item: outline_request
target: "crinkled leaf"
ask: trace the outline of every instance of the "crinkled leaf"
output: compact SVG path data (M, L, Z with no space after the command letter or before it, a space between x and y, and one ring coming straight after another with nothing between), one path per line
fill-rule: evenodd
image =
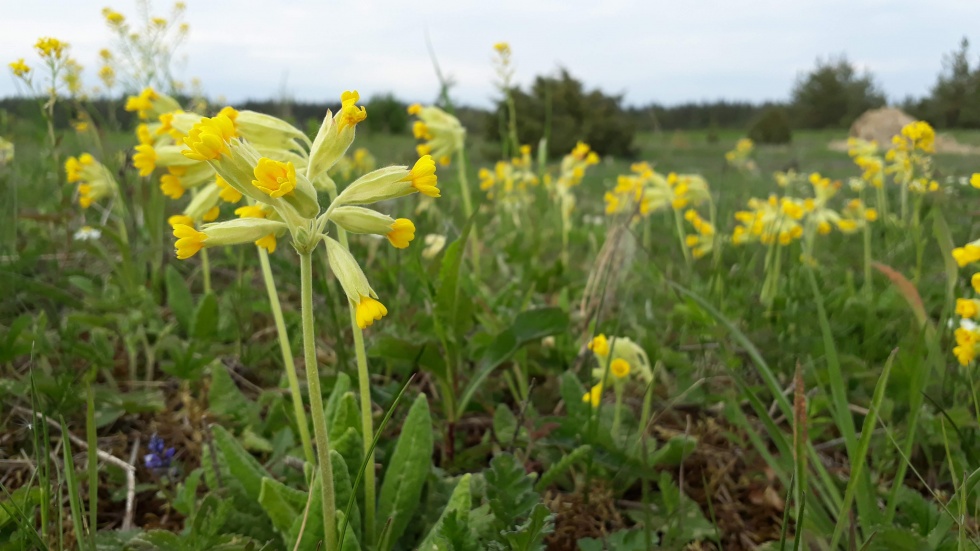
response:
M389 519L391 519L389 543L393 544L399 541L418 506L424 484L429 472L433 447L432 424L427 400L425 394L419 394L409 411L385 473L380 492L376 531L380 533Z

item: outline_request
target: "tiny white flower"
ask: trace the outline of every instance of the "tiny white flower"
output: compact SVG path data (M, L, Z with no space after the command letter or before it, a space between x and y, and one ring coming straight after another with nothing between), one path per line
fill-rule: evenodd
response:
M101 236L101 231L97 229L90 226L84 226L76 231L73 236L74 240L83 241L94 240L98 240Z

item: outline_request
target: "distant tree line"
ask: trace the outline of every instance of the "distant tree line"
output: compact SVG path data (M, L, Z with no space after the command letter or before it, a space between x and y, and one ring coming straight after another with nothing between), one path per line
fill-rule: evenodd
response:
M526 90L519 87L510 90L518 116L518 137L521 143L537 144L547 133L549 154L556 157L569 151L579 139L588 142L599 154L631 156L636 131L741 129L763 141L789 141L792 129L847 128L863 111L885 105L886 97L870 72L860 72L844 55L817 61L814 68L798 76L786 103L734 101L690 102L674 105L624 106L622 95L610 95L598 89L589 90L563 67L555 74L538 76ZM904 99L897 105L914 116L928 121L938 128L980 128L980 60L972 62L968 42L964 37L958 49L943 57L941 71L927 97ZM313 134L327 109L338 110L339 102L309 102L285 100L250 100L234 105L239 109L250 109L280 116ZM365 102L369 115L364 129L374 132L407 133L408 127L407 103L389 93L371 96ZM492 141L498 141L507 107L502 96L491 110L457 107L455 112L472 136L482 135ZM124 98L92 100L85 105L98 119L117 121L122 127L131 128L136 118L123 110ZM14 119L43 126L36 99L19 97L0 99L0 108ZM55 112L55 125L65 129L77 115L71 102L58 102Z

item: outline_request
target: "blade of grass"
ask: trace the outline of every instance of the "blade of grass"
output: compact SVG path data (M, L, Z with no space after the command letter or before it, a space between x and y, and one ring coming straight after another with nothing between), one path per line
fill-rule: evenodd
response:
M792 418L792 405L783 393L781 385L759 351L743 332L701 296L672 281L667 283L679 292L695 301L728 330L731 336L749 356L783 415L788 418ZM842 496L813 446L808 443L808 451L812 466L817 472L822 484L816 491L828 505L827 513L833 515L839 508L842 501ZM743 395L749 399L758 418L770 432L770 436L782 453L788 456L791 452L791 448L783 433L774 424L768 410L750 388L733 373L743 390ZM831 525L828 518L827 525L820 525L821 529ZM788 483L789 477L784 474L784 483ZM760 453L763 449L757 448Z
M361 465L358 474L353 483L350 497L344 512L344 518L340 530L340 534L338 542L338 549L343 549L344 538L349 522L350 515L355 502L359 485L363 477L369 458L374 456L372 453L377 445L383 432L391 418L396 408L408 387L414 379L414 373L405 383L394 398L384 417L380 423L369 448ZM390 518L388 524L384 527L387 529L390 522Z
M854 422L847 397L847 385L844 379L832 331L824 304L824 298L818 284L813 268L807 265L806 271L816 306L818 319L821 330L826 359L827 373L831 389L831 412L837 426L844 438L845 446L852 471L854 471L858 445ZM880 513L873 503L874 492L869 480L858 477L856 482L863 485L857 495L858 517L870 526L876 524ZM838 519L843 517L839 514Z
M65 436L62 441L62 445L65 477L73 526L77 542L79 549L83 548L86 541L84 526L85 522L79 490L79 485L76 476L73 458L71 452L71 445L70 440L67 436L69 433L63 417L60 421L61 427L61 432Z
M852 468L850 478L845 492L844 501L840 511L831 542L830 549L836 549L841 535L844 522L849 516L851 505L863 470L870 446L872 436L880 408L883 401L892 366L898 350L894 349L888 358L876 385L868 413L862 426L861 437L856 451L856 455L851 462Z

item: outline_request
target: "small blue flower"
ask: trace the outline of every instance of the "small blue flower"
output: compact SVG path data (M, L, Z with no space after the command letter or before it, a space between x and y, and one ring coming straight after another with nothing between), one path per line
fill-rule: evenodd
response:
M148 447L149 453L144 456L144 461L147 468L156 471L163 470L169 468L175 453L175 448L171 447L165 448L165 441L155 433L151 437Z

